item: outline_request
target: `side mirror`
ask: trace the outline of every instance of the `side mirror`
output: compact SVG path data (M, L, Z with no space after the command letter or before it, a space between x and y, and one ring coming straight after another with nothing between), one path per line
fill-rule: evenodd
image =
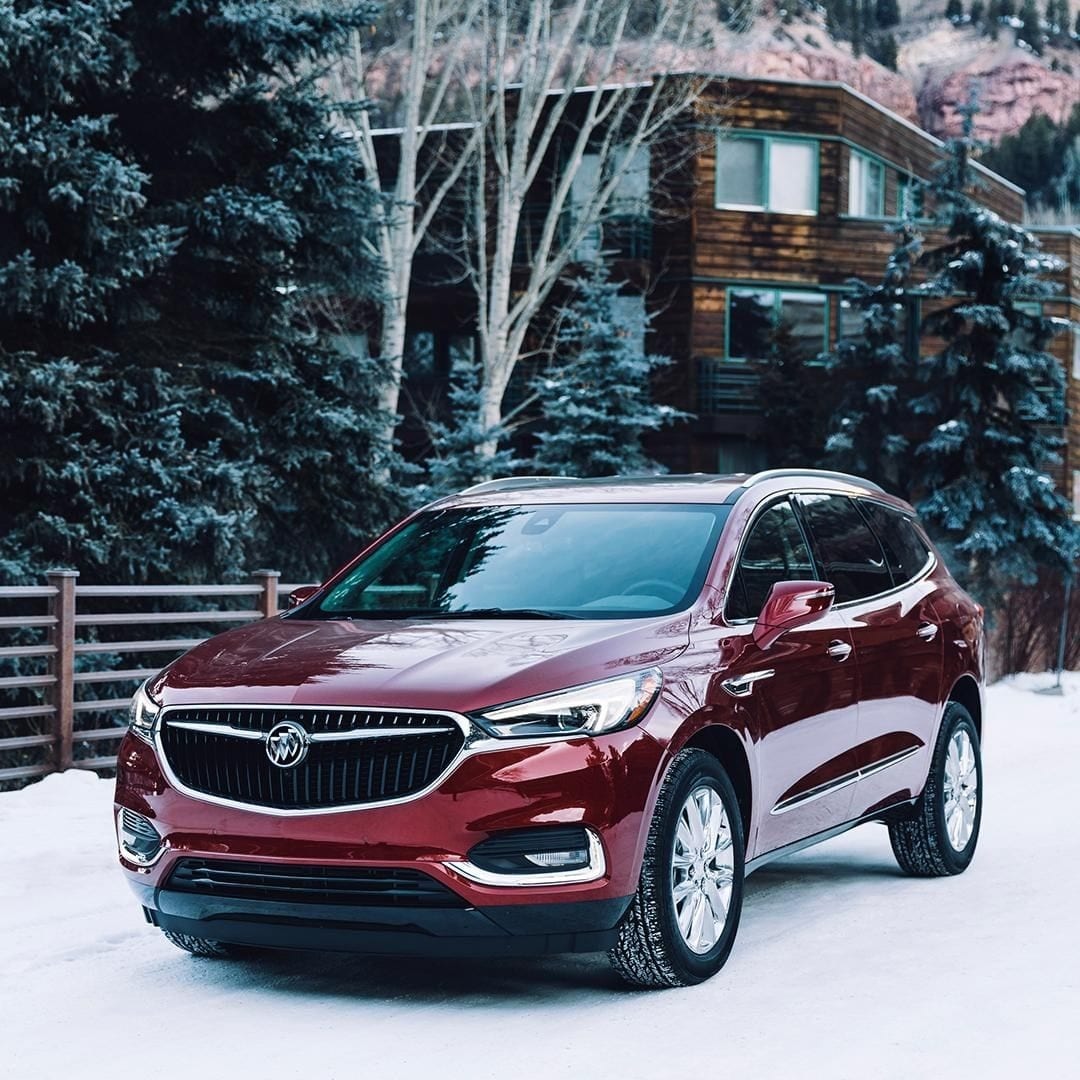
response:
M812 623L823 617L831 608L836 593L833 584L817 581L780 581L772 586L753 629L753 640L762 649L768 649L786 631Z
M319 591L320 586L316 585L304 585L298 587L289 594L287 607L290 609L295 608L306 601L317 592Z

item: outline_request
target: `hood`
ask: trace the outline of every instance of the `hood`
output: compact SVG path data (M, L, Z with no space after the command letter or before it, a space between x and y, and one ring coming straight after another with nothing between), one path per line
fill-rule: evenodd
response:
M649 620L538 621L528 620L319 621L279 617L231 630L196 646L150 682L151 693L164 704L252 704L396 707L467 712L663 663L679 655L688 645L690 617L684 614Z

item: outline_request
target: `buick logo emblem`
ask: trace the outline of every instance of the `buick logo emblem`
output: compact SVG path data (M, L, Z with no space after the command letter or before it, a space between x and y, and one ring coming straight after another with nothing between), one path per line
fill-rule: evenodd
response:
M303 727L292 721L284 721L275 725L267 735L266 752L271 763L282 768L289 768L298 765L306 755L308 747L308 736Z

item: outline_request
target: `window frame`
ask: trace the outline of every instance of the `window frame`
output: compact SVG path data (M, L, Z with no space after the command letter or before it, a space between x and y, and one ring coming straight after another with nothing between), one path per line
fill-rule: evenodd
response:
M727 132L721 131L716 132L716 144L714 171L714 210L781 214L805 217L817 217L820 211L820 173L821 169L820 136L761 133L739 129L733 129ZM810 201L813 207L806 209L785 209L771 207L768 202L771 184L772 144L779 143L810 144L814 158L811 168L812 193ZM763 198L762 203L748 204L725 202L720 200L720 145L725 141L756 140L763 144L761 185L759 193Z
M757 616L739 619L730 619L727 614L729 592L747 540L758 519L774 504L786 499L791 504L810 555L818 580L825 581L821 565L799 505L795 496L802 494L844 495L852 499L879 546L882 542L859 505L863 502L878 503L910 521L921 539L926 542L928 557L922 568L911 578L898 585L894 584L887 590L862 598L833 604L829 611L846 609L855 605L879 600L908 587L929 575L937 565L938 557L917 517L902 510L886 500L874 498L871 493L850 495L846 492L809 487L770 495L753 509L740 537L731 574L717 582L723 597L722 616L725 626L737 626L757 623Z
M755 357L733 356L731 352L731 321L733 309L731 298L733 292L773 293L773 330L779 325L782 308L782 296L792 294L803 294L822 297L823 325L822 346L818 354L828 352L830 347L830 326L832 314L832 301L829 292L820 289L766 285L760 286L752 283L730 283L725 288L725 297L724 356L725 362L740 364L760 363L768 360L769 356ZM816 357L806 362L813 365L816 361Z
M858 220L876 220L885 219L886 187L889 166L883 159L866 150L849 147L848 171L847 176L847 218ZM877 210L873 212L856 213L852 209L852 198L854 169L853 164L856 158L861 159L865 167L873 166L880 170L880 178L878 205Z
M769 497L754 509L742 533L730 575L722 582L723 604L721 612L725 624L731 626L755 624L760 615L737 618L730 617L727 611L732 598L731 593L745 550L746 545L754 529L765 514L779 504L787 502L791 510L810 559L814 574L820 575L821 569L806 526L794 497L798 492L783 492ZM819 576L816 580L825 580Z

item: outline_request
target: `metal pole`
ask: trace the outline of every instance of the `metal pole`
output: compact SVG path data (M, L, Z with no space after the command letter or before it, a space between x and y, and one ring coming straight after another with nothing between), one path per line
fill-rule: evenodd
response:
M1060 629L1057 662L1057 676L1055 685L1060 691L1062 674L1064 664L1070 609L1070 601L1073 578L1071 569L1065 580L1064 604Z

